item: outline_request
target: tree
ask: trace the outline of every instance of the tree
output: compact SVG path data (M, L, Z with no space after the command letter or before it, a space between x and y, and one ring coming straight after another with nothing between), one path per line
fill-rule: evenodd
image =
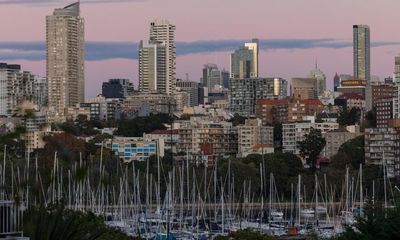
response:
M133 119L123 119L118 122L118 129L115 134L126 137L142 137L143 133L147 133L151 132L155 130L165 130L166 128L163 124L168 124L172 122L172 120L168 114L159 114L155 115L151 115L148 117L140 117Z
M359 165L365 163L365 159L364 140L364 135L357 137L346 142L341 145L338 151L338 152L342 152L346 154L351 160L352 165L355 169L359 168Z
M323 120L321 115L319 113L316 117L315 122L318 123L323 123Z
M93 139L88 142L95 144L97 143L101 143L105 140L112 139L115 137L111 135L110 135L106 133L104 134L96 135Z
M110 240L114 239L123 240L128 240L130 238L118 230L107 227L102 219L96 216L92 213L75 212L75 211L65 209L63 206L58 206L46 208L42 207L35 207L31 206L24 214L23 222L24 220L24 234L32 240L83 240L81 239L90 240Z
M316 165L317 159L319 155L325 146L326 145L326 141L324 137L322 135L321 131L318 129L311 128L310 133L306 135L304 140L297 143L300 149L300 153L301 157L305 158L307 163L310 167L310 168L314 173L316 170Z
M359 108L356 108L354 107L349 110L347 107L344 107L340 109L338 118L338 122L340 126L346 126L353 125L359 122L360 121L361 111Z
M365 218L358 217L355 226L348 226L344 232L336 239L340 240L361 239L369 240L382 239L400 239L400 208L398 205L393 209L383 209L381 206L373 205L371 200L368 200L365 210Z
M275 123L274 126L274 145L276 149L276 151L281 151L282 147L282 123Z
M374 108L372 110L367 112L365 118L366 119L368 123L368 127L373 128L375 128L377 125L377 121L376 116L377 118L376 111L376 107L372 107Z
M246 230L240 230L228 236L219 236L214 239L217 240L275 240L276 238L272 236L265 235L261 233L254 231L253 231L249 229L244 229Z
M228 121L231 122L233 125L234 126L240 125L245 123L246 117L240 116L239 114L235 113L233 117Z

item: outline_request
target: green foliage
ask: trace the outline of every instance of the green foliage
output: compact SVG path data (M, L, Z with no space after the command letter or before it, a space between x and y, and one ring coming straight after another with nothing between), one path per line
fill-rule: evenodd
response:
M156 115L152 115L148 117L140 117L133 119L123 119L118 122L118 129L115 134L126 137L142 137L144 133L148 133L159 129L163 130L167 128L163 125L165 124L171 123L171 119L172 120L168 114L160 114Z
M30 207L24 214L24 234L32 240L96 240L117 239L122 240L129 239L126 235L119 231L110 228L105 225L103 220L91 213L85 213L68 210L61 206L57 206L53 208L35 207Z
M245 124L246 117L240 116L240 115L236 113L229 121L230 122L234 125L232 126L237 126L243 124Z
M373 128L375 128L377 126L377 122L376 107L372 107L374 108L372 110L367 112L365 118L366 119L368 123L368 127Z
M360 122L361 110L358 108L351 108L350 110L346 107L344 107L340 109L338 119L337 119L340 126L346 126L353 125Z
M219 236L214 239L217 240L274 240L278 238L271 236L269 236L265 235L258 232L253 231L249 229L245 229L247 230L240 230L228 236Z
M354 227L347 227L344 233L337 237L338 240L353 240L355 239L372 240L400 239L400 208L398 205L393 209L387 209L385 210L379 206L375 206L369 201L365 209L366 216L363 218L357 218L357 222Z
M105 140L109 139L113 139L115 137L109 134L98 134L100 135L96 135L93 139L88 142L92 144L97 144L101 143Z
M274 142L275 150L280 151L281 151L282 147L282 123L275 123L274 126Z
M180 120L190 120L190 117L193 115L187 114L183 114L182 116L181 114Z
M364 165L365 160L364 139L364 135L357 137L348 141L341 145L338 152L340 152L345 153L351 160L352 167L357 169L358 168L360 163Z
M323 123L322 117L319 113L316 117L315 122L316 123Z
M239 193L243 188L244 181L249 182L251 181L252 187L252 191L258 194L261 190L260 179L260 167L264 167L263 171L266 178L266 185L269 186L269 176L271 172L274 175L275 181L278 191L286 195L290 195L291 183L297 183L297 175L302 173L304 169L300 159L295 155L288 153L275 153L264 155L264 159L261 155L248 155L247 158L231 160L230 167L236 183L235 190ZM229 166L229 160L220 160L218 163L219 176L224 176L228 172Z
M25 155L25 142L21 137L22 134L25 133L25 128L20 126L16 128L14 132L4 135L0 136L0 152L4 154L3 152L4 150L4 146L6 145L7 154L7 158L15 159L19 159L24 157Z
M310 168L314 173L316 170L316 162L318 157L325 146L326 145L326 141L321 132L319 129L315 129L311 128L310 133L306 135L304 140L299 142L298 143L300 150L300 155L304 158L305 158L307 163L310 167Z

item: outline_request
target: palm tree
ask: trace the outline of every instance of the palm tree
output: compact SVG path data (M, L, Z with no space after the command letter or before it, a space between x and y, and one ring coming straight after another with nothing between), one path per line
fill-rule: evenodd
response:
M102 223L98 222L98 218L91 214L87 214L69 211L70 210L65 210L63 206L58 206L52 209L47 209L43 207L36 208L32 206L24 215L24 234L32 240L91 240L100 239L101 236L106 233L105 227L95 227Z

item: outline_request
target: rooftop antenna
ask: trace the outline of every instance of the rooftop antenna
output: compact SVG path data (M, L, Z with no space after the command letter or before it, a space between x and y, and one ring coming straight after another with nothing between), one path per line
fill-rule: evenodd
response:
M316 56L315 61L315 69L318 69L318 60Z

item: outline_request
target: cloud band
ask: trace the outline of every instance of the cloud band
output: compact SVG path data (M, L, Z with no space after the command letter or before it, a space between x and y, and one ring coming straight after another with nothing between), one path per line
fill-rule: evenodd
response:
M137 54L138 44L131 42L105 42L87 41L85 49L86 60L91 61L107 60L119 58L124 59L137 59ZM321 48L338 49L352 47L353 42L348 40L326 39L271 39L267 40L260 40L260 47L263 51L285 49L289 50ZM45 52L46 46L44 42L0 42L0 61L18 59L35 61L46 60ZM208 41L182 42L177 42L177 52L178 56L193 54L216 52L223 52L232 51L243 45L246 40L210 40ZM378 47L392 45L400 45L400 42L392 41L371 42L371 47Z

